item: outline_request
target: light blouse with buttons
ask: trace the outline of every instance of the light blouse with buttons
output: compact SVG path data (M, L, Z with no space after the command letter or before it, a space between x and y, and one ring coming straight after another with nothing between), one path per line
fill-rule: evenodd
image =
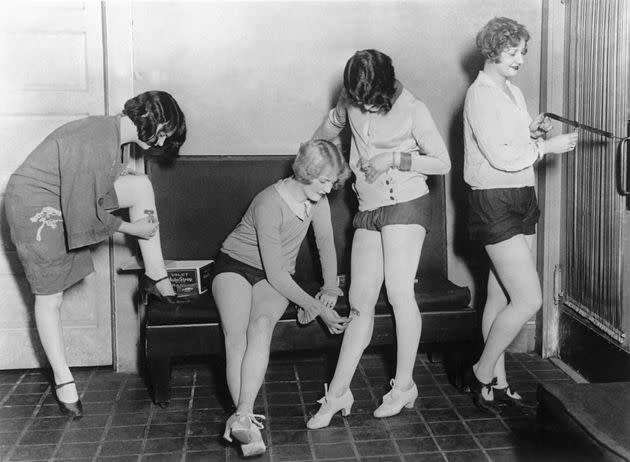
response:
M328 139L334 138L348 122L352 133L350 159L349 165L355 174L356 180L353 186L358 198L360 211L372 210L384 206L412 200L428 193L426 178L428 174L446 174L450 169L450 158L444 142L426 106L404 87L388 113L377 113L364 111L341 96L336 107L331 110L327 119L317 133L325 134ZM361 169L361 161L371 159L380 153L411 153L412 162L410 171L403 171L393 166L371 183L366 180L366 175Z

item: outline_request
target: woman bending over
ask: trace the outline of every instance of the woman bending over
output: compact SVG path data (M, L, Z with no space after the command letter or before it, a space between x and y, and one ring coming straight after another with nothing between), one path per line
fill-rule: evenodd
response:
M5 195L5 208L13 242L35 298L35 319L41 343L52 369L55 386L55 395L61 412L72 417L82 416L82 406L66 359L60 315L64 291L94 271L90 248L118 231L140 238L139 244L146 270L143 280L143 290L172 301L174 294L163 263L155 202L151 184L145 175L123 175L124 165L121 160L121 146L134 142L144 150L154 147L163 156L175 156L186 137L185 117L171 94L151 90L127 101L121 114L113 116L93 116L67 123L54 131L39 144L10 178ZM131 222L127 222L109 213L118 208L128 208Z
M444 143L426 106L396 79L391 59L375 49L358 52L348 60L344 72L344 86L336 106L313 136L333 140L347 123L351 130L350 166L356 177L354 185L360 208L353 220L355 231L352 245L349 302L355 316L345 332L334 376L322 399L320 410L307 422L307 427L313 429L327 426L334 414L341 409L345 415L349 412L354 401L349 386L359 361L372 336L375 306L384 281L396 322L397 354L395 378L390 381L392 389L383 398L383 402L374 412L375 418L397 415L403 407L413 407L418 394L412 375L421 333L421 317L415 297L414 284L426 231L431 221L431 207L426 179L428 175L443 175L450 170L450 160Z
M218 309L225 338L227 383L236 411L227 421L224 436L230 442L234 436L241 444L244 455L249 456L263 453L266 449L260 431L264 417L253 413L254 401L262 385L267 367L273 330L291 301L300 307L298 319L305 324L319 315L331 333L338 334L345 330L347 319L338 315L333 309L340 293L337 283L337 265L330 211L327 195L332 189L342 185L349 175L348 165L333 144L323 140L313 140L301 146L293 164L294 175L279 181L260 192L253 200L241 221L223 243L214 266L212 293ZM312 223L320 258L324 285L316 296L312 297L299 287L292 277L300 247Z

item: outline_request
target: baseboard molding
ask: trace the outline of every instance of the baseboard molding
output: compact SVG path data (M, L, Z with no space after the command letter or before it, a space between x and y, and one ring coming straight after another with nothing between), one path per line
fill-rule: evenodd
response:
M507 351L514 353L522 353L535 351L535 342L536 324L534 320L532 320L525 324L517 336L507 349Z

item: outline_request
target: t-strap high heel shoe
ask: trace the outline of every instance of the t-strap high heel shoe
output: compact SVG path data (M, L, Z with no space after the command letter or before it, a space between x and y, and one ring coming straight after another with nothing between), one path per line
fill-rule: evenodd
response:
M143 304L147 305L150 296L156 299L160 302L175 303L183 303L190 300L190 297L183 297L176 295L163 295L157 287L157 283L168 278L168 275L156 280L154 280L145 274L141 278L140 288L142 296L142 300Z
M61 401L56 391L63 387L68 385L75 384L74 380L66 382L59 384L55 384L55 391L54 395L60 410L64 415L71 417L74 419L80 419L83 415L83 411L82 404L79 398L76 402L65 402Z

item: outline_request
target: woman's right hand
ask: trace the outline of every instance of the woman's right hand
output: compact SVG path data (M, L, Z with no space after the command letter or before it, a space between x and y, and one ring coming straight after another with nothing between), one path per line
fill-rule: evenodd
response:
M154 217L150 216L146 216L146 217L130 223L128 227L129 231L127 234L133 235L141 239L149 239L153 237L158 230L159 224Z
M333 309L325 308L321 310L319 315L322 320L326 325L330 333L335 334L339 334L343 332L346 328L348 324L349 320L347 317L342 317Z
M578 139L578 132L573 132L573 133L558 135L544 141L545 145L544 152L545 150L545 154L550 153L558 154L573 150L574 149Z

